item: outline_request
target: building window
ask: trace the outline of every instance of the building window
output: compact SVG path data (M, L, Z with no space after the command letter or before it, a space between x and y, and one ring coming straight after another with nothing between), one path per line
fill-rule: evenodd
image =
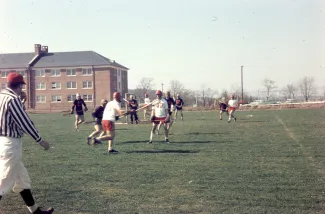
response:
M92 68L83 68L82 71L82 75L85 76L89 76L93 74Z
M52 85L51 88L54 89L61 89L61 83L59 82L52 82L51 85Z
M35 70L35 76L38 77L45 77L45 70Z
M46 101L46 96L44 95L38 95L40 96L36 96L36 103L45 103Z
M25 76L25 70L19 70L15 72L18 73L22 75L24 78Z
M83 85L82 88L84 89L88 88L92 88L92 81L83 81Z
M6 78L10 72L11 71L1 71L1 76L2 78Z
M67 88L70 89L76 89L77 87L77 83L75 82L67 82Z
M76 76L76 69L67 69L66 71L66 75L69 76Z
M76 95L68 95L67 98L68 102L74 102L72 101L76 100Z
M7 84L6 83L2 83L1 85L1 89L5 89L7 86Z
M61 102L62 100L62 96L60 95L52 95L51 98L51 102Z
M61 76L61 74L60 70L56 69L51 69L51 74L52 78L54 76Z
M41 83L36 83L36 90L45 90L46 88L46 86L44 82L39 82Z
M83 95L83 100L86 102L92 102L93 100L93 95Z

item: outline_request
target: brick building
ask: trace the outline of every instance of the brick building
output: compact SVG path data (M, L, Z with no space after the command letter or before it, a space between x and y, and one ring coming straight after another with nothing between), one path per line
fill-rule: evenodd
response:
M81 95L90 109L100 104L100 100L104 98L110 100L114 91L118 91L124 94L128 92L128 71L129 69L93 51L54 52L49 52L48 46L43 46L35 43L34 52L24 53L0 54L0 70L1 76L0 80L1 88L6 88L6 78L10 72L14 71L22 74L26 83L24 90L27 95L27 99L26 106L27 110L44 111L62 111L70 109L77 93Z

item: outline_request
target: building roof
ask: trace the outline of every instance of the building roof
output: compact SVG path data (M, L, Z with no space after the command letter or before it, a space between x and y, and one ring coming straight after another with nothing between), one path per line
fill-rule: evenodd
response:
M28 67L28 63L35 57L35 54L33 53L14 53L10 54L0 54L0 69L3 68L24 68Z
M44 53L40 58L33 66L35 68L40 68L63 67L70 67L91 66L113 66L118 67L124 69L129 69L114 61L107 58L93 51L74 51L72 52L62 52ZM24 68L28 67L29 62L35 57L35 53L14 53L12 54L0 54L0 69L17 68Z

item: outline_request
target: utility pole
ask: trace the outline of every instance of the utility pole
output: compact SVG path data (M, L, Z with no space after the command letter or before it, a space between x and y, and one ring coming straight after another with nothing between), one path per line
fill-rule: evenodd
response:
M243 85L243 66L241 66L241 98L242 102L243 102L244 102L244 98ZM243 104L245 103L243 103L241 103Z
M162 89L162 93L163 91L163 85L165 84L161 83Z

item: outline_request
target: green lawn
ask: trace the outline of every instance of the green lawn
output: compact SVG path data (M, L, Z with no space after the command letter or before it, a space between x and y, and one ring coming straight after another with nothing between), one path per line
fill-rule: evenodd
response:
M307 110L260 111L244 112L237 112L237 122L228 124L225 117L221 122L216 112L184 112L184 122L177 120L171 131L170 144L163 144L163 135L155 136L153 145L147 144L151 124L131 125L118 125L115 149L119 150L120 154L110 155L103 155L107 148L107 143L92 147L85 144L85 138L94 128L90 125L83 124L79 133L73 129L73 117L56 114L31 114L33 120L45 139L50 142L52 148L45 152L28 137L24 137L24 162L29 171L33 186L32 190L38 203L43 206L53 206L58 214L123 213L163 214L172 213L259 213L325 213L325 169L325 109L320 109ZM13 214L28 213L19 195L11 193L4 197L0 203L1 214ZM91 118L89 113L87 120Z

